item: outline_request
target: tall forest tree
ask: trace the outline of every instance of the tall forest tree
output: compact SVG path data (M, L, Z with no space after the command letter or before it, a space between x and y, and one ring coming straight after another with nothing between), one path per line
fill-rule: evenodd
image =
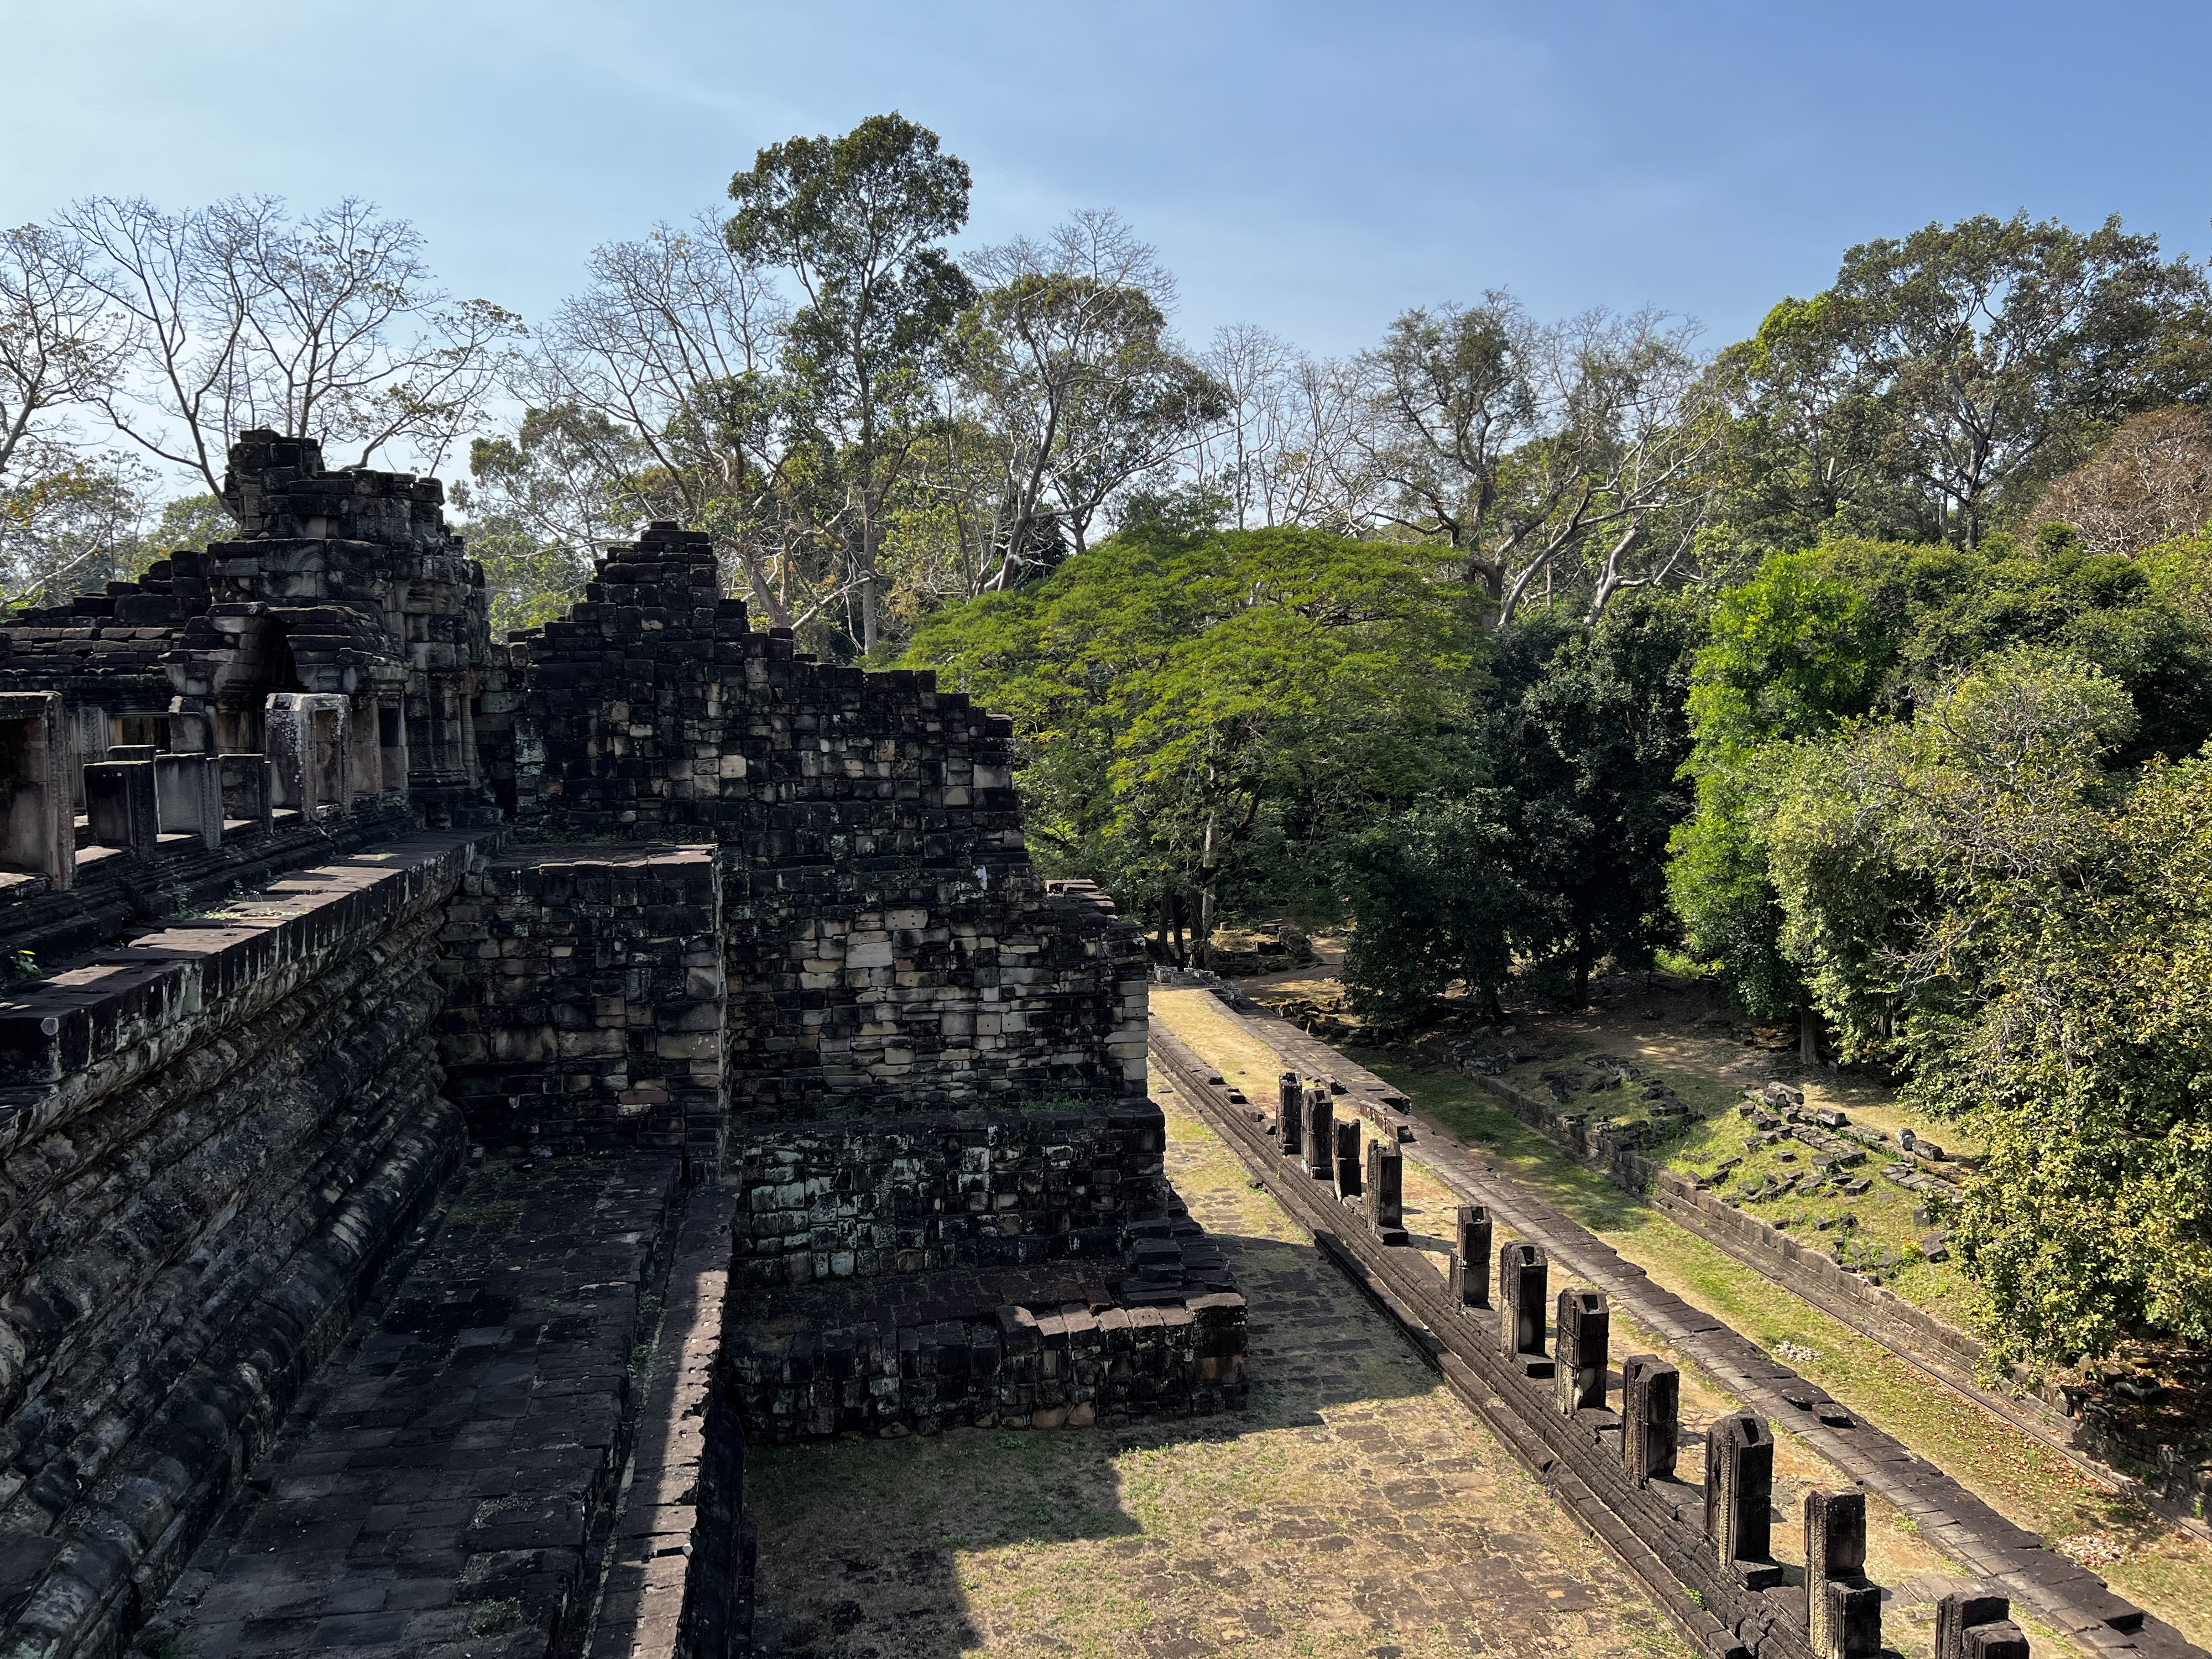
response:
M786 270L805 295L783 337L789 415L817 437L812 451L851 507L848 536L860 619L858 642L863 653L875 650L882 621L878 562L889 501L931 411L929 377L940 363L953 322L975 300L974 286L940 244L966 223L969 177L965 163L940 151L938 136L895 113L871 117L841 137L796 137L759 151L754 167L733 177L728 192L738 208L725 227L730 246L748 261Z
M1741 394L1731 447L1731 519L1755 544L1775 550L1810 546L1835 526L1844 533L1975 545L2128 415L2212 394L2212 342L2205 325L2209 290L2203 270L2185 258L2162 258L2156 236L2126 233L2117 216L2087 234L2019 214L2006 221L1984 215L1852 247L1827 291L1776 306L1753 339L1723 355Z
M1365 414L1354 438L1378 520L1449 546L1493 605L1496 623L1503 628L1568 558L1578 560L1592 615L1621 591L1664 581L1693 554L1710 487L1705 464L1723 434L1723 417L1686 323L1649 312L1620 318L1594 312L1558 325L1540 325L1510 295L1492 292L1480 307L1407 311L1394 323L1382 344L1359 359Z
M774 625L808 629L850 592L837 534L842 501L826 517L819 511L822 478L804 444L793 446L777 356L790 313L758 265L731 247L716 217L704 215L690 227L658 226L642 237L593 250L585 289L562 303L526 364L518 389L556 447L530 444L522 431L505 442L528 455L534 472L563 463L571 475L562 489L570 501L595 501L618 519L672 519L710 534L733 586L742 586Z
M1252 325L1228 325L1217 330L1197 362L1222 392L1222 409L1192 459L1196 485L1227 502L1227 520L1237 529L1293 526L1357 535L1373 522L1365 482L1354 463L1354 439L1365 412L1356 377L1343 364L1310 358L1279 337Z
M1170 465L1190 451L1226 404L1223 392L1167 334L1175 283L1157 256L1116 215L1080 213L1042 243L1024 239L975 252L963 263L982 291L957 327L952 364L962 403L996 464L983 491L970 498L985 588L1010 587L1089 544L1103 509L1129 483Z

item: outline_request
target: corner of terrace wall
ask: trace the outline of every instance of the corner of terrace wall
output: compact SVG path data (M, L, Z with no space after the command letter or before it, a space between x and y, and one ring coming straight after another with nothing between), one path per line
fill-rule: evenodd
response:
M712 848L719 872L726 1013L722 1073L733 1118L748 1123L1142 1099L1146 967L1140 933L1088 884L1043 884L1030 865L1012 775L1012 723L938 687L929 672L872 672L820 662L795 648L789 629L751 628L744 601L718 597L712 547L706 536L658 523L635 545L611 551L568 617L515 638L512 651L530 686L517 727L518 819L526 834L552 841L637 842Z

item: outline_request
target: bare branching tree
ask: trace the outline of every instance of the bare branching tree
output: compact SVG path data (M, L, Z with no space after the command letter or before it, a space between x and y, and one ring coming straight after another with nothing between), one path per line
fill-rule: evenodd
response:
M1087 544L1098 515L1127 484L1192 453L1227 399L1202 368L1182 352L1166 330L1176 285L1155 251L1114 212L1079 212L1042 241L1024 239L976 252L963 262L982 294L959 325L955 358L958 410L993 440L998 459L993 497L977 514L988 587L1006 587Z
M350 451L361 465L391 447L410 447L420 465L434 468L460 435L481 422L519 322L484 300L456 302L432 285L417 232L357 198L295 220L276 198L253 196L173 214L138 198L93 198L71 206L61 224L84 250L83 276L131 335L137 362L99 400L117 430L150 454L196 472L218 495L228 442L237 431L260 425Z
M1595 311L1554 326L1537 324L1510 295L1492 292L1480 307L1409 311L1358 363L1366 416L1354 439L1378 518L1418 536L1448 542L1493 602L1502 627L1561 561L1576 555L1589 566L1593 611L1620 590L1665 579L1680 565L1702 519L1694 500L1706 487L1702 464L1721 435L1721 415L1688 323L1650 311L1624 317Z
M2069 522L2079 531L2083 546L2094 552L2132 555L2168 538L2199 532L2212 521L2212 422L2196 407L2174 406L2136 416L2123 423L2089 462L2052 482L2028 516L2025 528L2031 532L2045 522Z
M131 341L107 311L103 295L86 280L84 249L65 233L35 225L0 231L0 488L14 481L22 471L66 465L71 450L60 423L69 410L99 400L121 372Z
M589 287L563 304L529 366L526 385L534 401L589 412L643 452L644 465L615 467L635 495L640 516L672 518L713 534L720 559L777 626L801 627L848 593L854 578L837 557L839 538L799 507L813 486L805 446L792 444L784 391L773 368L790 309L772 292L758 264L732 249L717 219L703 215L690 228L661 226L642 239L599 248L591 258Z
M1218 330L1198 362L1224 394L1224 413L1212 427L1196 461L1200 485L1226 499L1236 528L1299 526L1356 534L1370 521L1352 458L1352 434L1363 414L1358 386L1341 364L1310 358L1278 337L1253 325L1231 325Z

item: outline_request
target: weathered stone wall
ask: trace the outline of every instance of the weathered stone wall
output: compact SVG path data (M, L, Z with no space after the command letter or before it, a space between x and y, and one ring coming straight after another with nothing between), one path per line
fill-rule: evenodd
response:
M313 442L254 432L235 445L226 492L239 538L155 563L142 579L0 624L9 841L0 857L0 960L27 949L47 977L0 995L0 1659L116 1652L191 1553L470 1141L503 1155L667 1148L691 1181L741 1153L726 1192L732 1295L866 1281L927 1309L930 1273L1018 1274L1079 1260L1110 1288L1079 1308L969 1295L965 1373L918 1337L866 1361L872 1424L1085 1420L1092 1413L1210 1408L1238 1388L1243 1306L1161 1181L1161 1116L1144 1098L1146 1005L1142 936L1085 884L1045 884L1030 866L1011 778L1011 726L921 675L817 664L718 594L707 539L663 526L605 564L584 605L508 651L489 641L481 573L444 525L435 480L325 467ZM694 1492L665 1492L665 1518L695 1507L708 1558L738 1572L745 1558L736 1408L718 1397ZM691 1629L743 1631L744 1597L686 1594ZM786 1375L775 1387L814 1420L813 1381ZM622 1557L642 1598L663 1570ZM424 1271L457 1272L433 1241Z
M477 700L505 653L490 644L482 571L445 525L438 480L361 469L326 471L319 443L263 431L244 433L230 450L223 497L240 521L240 538L157 560L140 579L9 618L0 657L0 689L59 691L68 705L81 763L100 761L110 743L152 744L175 753L265 754L273 695L335 698L347 710L346 801L392 796L434 823L486 824L498 819L476 739Z
M724 993L718 872L712 849L645 846L526 848L496 858L471 876L447 913L437 973L446 992L441 1040L450 1096L462 1107L474 1139L490 1146L572 1152L629 1145L684 1147L705 1167L720 1159L728 1114L722 1088Z
M110 1651L166 1583L349 1317L358 1292L464 1148L459 1115L440 1097L434 1042L439 989L422 970L471 851L465 837L421 835L276 884L221 921L176 927L103 951L0 1000L0 1621L11 1627L9 1651Z
M1078 1299L1042 1307L942 1308L902 1322L756 1341L734 1330L726 1340L727 1392L749 1436L775 1442L842 1433L938 1432L946 1426L1079 1427L1150 1415L1183 1416L1238 1408L1244 1403L1245 1300L1232 1291L1155 1305L1118 1306Z
M572 615L513 647L532 688L516 738L519 817L550 836L709 841L722 849L732 1109L743 1116L776 1119L864 1115L1065 1095L1105 1101L1142 1095L1145 1014L1142 936L1092 892L1048 893L1028 863L1011 775L1011 726L917 672L872 673L813 662L781 630L752 630L742 600L717 598L712 550L705 537L657 525L640 545L614 553Z
M753 1130L736 1150L738 1197L732 1226L733 1271L740 1285L771 1285L963 1267L1028 1266L1062 1258L1118 1257L1128 1226L1164 1212L1164 1116L1149 1100L1115 1112L968 1113Z

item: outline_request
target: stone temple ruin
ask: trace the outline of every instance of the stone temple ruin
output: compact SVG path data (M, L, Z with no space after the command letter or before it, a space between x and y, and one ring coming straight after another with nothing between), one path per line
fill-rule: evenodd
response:
M921 674L821 664L719 592L708 539L664 523L608 556L566 618L495 643L480 572L444 525L436 481L323 465L316 444L257 431L234 447L226 487L240 538L0 627L0 950L12 976L0 996L0 1659L321 1651L721 1656L750 1650L752 1568L744 1449L813 1437L1097 1425L1243 1405L1246 1303L1164 1175L1164 1115L1148 1097L1147 975L1141 935L1087 884L1041 882L1029 864L1010 772L1010 726ZM1748 1411L1713 1425L1696 1509L1677 1490L1680 1375L1652 1355L1629 1355L1612 1412L1606 1296L1552 1284L1540 1244L1495 1239L1486 1208L1460 1211L1447 1279L1416 1267L1396 1130L1368 1134L1332 1081L1286 1073L1274 1121L1166 1039L1160 1072L1379 1302L1420 1315L1447 1378L1699 1640L1724 1656L1871 1655L1882 1642L1861 1493L1808 1500L1806 1576L1788 1586L1768 1547L1772 1431ZM1945 1655L2025 1653L2001 1595L1948 1598L1937 1638Z
M587 1625L663 1632L662 1651L736 1651L747 1619L743 1442L964 1420L1039 1425L1212 1409L1240 1399L1243 1305L1162 1178L1162 1115L1146 1098L1146 987L1140 937L1095 890L1042 884L1029 866L1009 772L1009 726L918 672L868 673L816 661L718 592L706 538L664 524L609 557L568 617L501 646L489 639L481 574L445 526L435 480L324 466L316 444L257 432L234 446L225 490L240 537L0 629L0 926L13 971L0 1024L0 1653L64 1656L123 1651L234 1516L258 1459L308 1429L336 1492L435 1511L386 1552L401 1577L441 1575L569 1652ZM252 1544L202 1577L185 1651L223 1652L284 1596L251 1577ZM279 1553L296 1599L362 1558L333 1543ZM385 1320L336 1388L314 1381L366 1308ZM672 1286L658 1368L629 1377L657 1283ZM498 1238L465 1224L472 1194L523 1218ZM398 1615L358 1637L410 1640Z

